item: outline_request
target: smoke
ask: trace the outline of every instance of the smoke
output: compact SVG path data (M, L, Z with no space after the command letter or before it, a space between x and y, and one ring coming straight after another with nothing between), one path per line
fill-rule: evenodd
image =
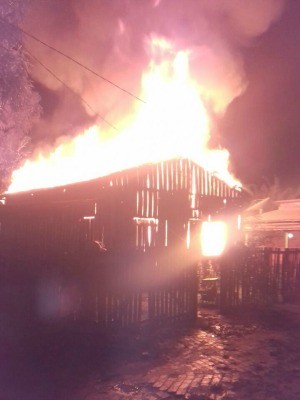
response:
M280 17L284 4L284 0L183 0L84 0L33 0L24 23L24 29L45 42L74 58L98 73L136 95L140 94L140 78L149 60L144 44L151 34L161 35L172 41L179 50L187 48L191 50L191 69L194 78L198 83L203 96L213 113L222 113L230 103L245 90L247 84L241 51L244 47L252 45L253 41L269 29L270 25ZM120 118L131 110L135 99L39 43L29 38L25 38L25 44L28 50L91 105L93 109L111 123L117 125ZM45 93L54 92L58 100L56 104L49 105L45 96L44 106L45 112L42 128L44 137L65 134L69 126L70 132L99 117L69 92L62 84L38 64L33 62L31 66L32 77L41 85L46 88Z

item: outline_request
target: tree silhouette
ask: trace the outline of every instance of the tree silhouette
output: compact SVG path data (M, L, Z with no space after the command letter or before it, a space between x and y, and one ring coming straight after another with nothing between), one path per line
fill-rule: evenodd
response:
M12 172L19 164L26 155L26 151L29 140L30 131L33 123L40 113L39 96L34 90L28 74L28 66L27 57L22 45L22 35L18 28L18 24L22 21L26 6L26 0L0 0L0 190L4 190L7 186Z
M249 195L253 200L268 198L272 199L273 201L280 200L285 200L299 198L300 196L300 190L299 186L295 187L296 186L287 186L282 183L276 176L273 180L268 179L264 179L263 183L259 185L256 184L248 185L244 188Z

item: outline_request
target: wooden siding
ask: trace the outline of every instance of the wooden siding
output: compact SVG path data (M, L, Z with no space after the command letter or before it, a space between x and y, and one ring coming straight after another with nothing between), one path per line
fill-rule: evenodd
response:
M43 318L41 313L46 301L43 293L49 293L53 307L48 317L92 321L105 328L122 327L140 324L143 320L164 321L195 318L196 313L197 291L196 266L199 255L195 249L197 245L193 233L203 218L210 214L227 212L239 204L241 193L233 189L189 160L172 160L124 171L91 181L61 187L7 195L6 204L0 207L0 220L1 224L0 243L2 257L0 268L3 285L10 287L6 304L18 304L21 309L26 303L31 310L32 318Z

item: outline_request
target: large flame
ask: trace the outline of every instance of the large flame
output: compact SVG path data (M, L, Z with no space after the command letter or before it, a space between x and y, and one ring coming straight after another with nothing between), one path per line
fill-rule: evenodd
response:
M226 150L209 150L210 129L209 118L200 94L201 89L197 83L191 79L189 72L189 51L183 51L175 52L171 44L165 40L155 38L151 41L152 59L142 78L142 97L146 103L139 105L125 121L119 121L119 125L125 126L121 132L109 137L99 126L95 125L76 137L61 143L54 151L47 155L40 153L32 160L27 160L21 168L13 172L12 181L8 193L63 185L88 180L136 166L176 158L188 158L194 161L209 171L213 172L231 186L240 186L239 182L234 179L228 171L228 161L229 155Z

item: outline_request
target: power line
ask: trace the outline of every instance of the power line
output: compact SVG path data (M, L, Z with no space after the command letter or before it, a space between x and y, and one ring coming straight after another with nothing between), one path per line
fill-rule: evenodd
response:
M52 71L35 56L26 48L25 48L28 54L39 64L50 74L56 79L65 87L70 91L84 103L90 110L104 121L104 122L115 130L118 131L118 129L95 110L93 108L83 97L72 88L68 85Z
M108 125L115 130L118 131L118 129L112 124L108 121L86 101L83 97L72 88L68 85L44 64L25 47L26 52L30 55L30 57L36 61L38 63L50 74L57 80L65 87L70 91L71 91L73 95L77 97L96 115L101 119ZM10 49L9 49L0 42L0 47L6 51L10 52Z
M13 26L27 36L59 54L75 63L88 71L99 78L110 84L129 95L139 101L143 103L147 103L144 100L127 90L116 84L115 83L99 74L90 68L86 66L72 57L59 50L52 46L39 39L35 36L27 32L23 29L22 28L11 23L0 17L0 20L5 23Z

